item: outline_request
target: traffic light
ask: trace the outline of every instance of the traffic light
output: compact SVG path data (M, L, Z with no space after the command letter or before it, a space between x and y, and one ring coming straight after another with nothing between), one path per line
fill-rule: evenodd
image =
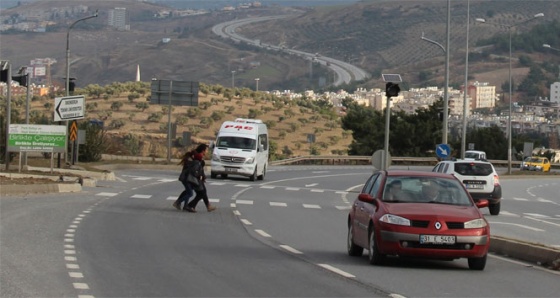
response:
M75 88L75 78L70 78L68 84L69 84L68 88L69 90L67 91L71 92L74 92Z
M12 80L18 82L20 86L27 87L28 87L28 74L23 75L13 76L12 75Z
M400 88L398 84L395 84L391 82L387 82L386 85L386 97L394 97L398 96L399 92L400 92Z

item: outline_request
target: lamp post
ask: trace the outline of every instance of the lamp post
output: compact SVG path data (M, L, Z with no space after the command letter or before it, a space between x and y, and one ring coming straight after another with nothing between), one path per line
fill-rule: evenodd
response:
M421 39L427 41L436 45L440 47L444 52L446 57L445 60L445 77L444 96L443 109L442 140L442 144L447 144L448 138L448 101L449 79L449 62L450 56L449 56L450 34L450 0L447 0L447 14L446 37L446 47L437 42L424 37L424 33L422 33Z
M231 85L232 85L232 89L235 88L235 81L234 76L235 78L235 72L237 71L233 70L235 71L231 71L232 76L232 80Z
M466 46L465 69L464 91L463 96L463 118L462 129L461 152L461 158L463 159L465 158L466 144L467 119L467 112L468 104L467 100L468 82L468 74L469 52L469 38L470 16L470 0L467 0L467 17L466 40Z
M560 49L552 47L551 45L547 44L543 44L543 47L548 48L552 50L560 52Z
M502 26L507 28L509 36L509 104L508 127L508 174L511 174L512 166L512 116L513 112L512 101L512 43L512 29L517 26L528 22L540 17L544 17L544 13L539 13L526 20L508 25L504 25L492 23L487 22L484 18L477 18L476 21L483 23L493 24L497 26Z
M69 96L70 69L69 56L70 58L69 38L71 29L79 22L84 21L88 19L98 17L98 11L97 11L92 15L75 21L68 27L67 31L66 46L66 95Z
M259 91L259 82L260 78L255 78L256 84L256 91Z

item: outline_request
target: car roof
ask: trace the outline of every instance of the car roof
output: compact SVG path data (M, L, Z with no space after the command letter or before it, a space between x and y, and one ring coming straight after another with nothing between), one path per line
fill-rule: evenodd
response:
M446 160L439 162L448 162L452 163L461 162L476 163L487 164L491 164L490 162L486 160L470 159L458 159L454 160Z

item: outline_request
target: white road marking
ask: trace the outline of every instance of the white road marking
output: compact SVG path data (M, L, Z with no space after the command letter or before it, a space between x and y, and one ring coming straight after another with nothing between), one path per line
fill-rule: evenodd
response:
M175 196L170 196L166 198L166 200L170 201L174 201L178 198Z
M91 295L78 295L78 298L95 298L95 296Z
M237 187L251 187L251 185L243 184L237 184L233 186Z
M516 214L506 211L501 211L500 214L501 215L505 216L520 217L520 215Z
M326 264L317 264L321 267L345 277L350 278L354 278L355 276L351 274L334 267L330 265Z
M542 198L538 198L537 201L539 202L554 203L556 202L546 199Z
M540 232L544 231L544 230L536 228L531 227L524 225L512 223L496 222L488 222L491 224L497 224L510 225L519 227L531 230Z
M130 197L132 198L147 199L151 198L153 196L151 195L144 195L140 194L136 194Z
M120 181L121 182L127 183L126 182L128 181L124 179L119 177L116 177L116 179Z
M147 180L154 179L151 177L135 177L137 178L133 178L133 180L145 181Z
M73 283L74 288L77 289L89 289L89 286L85 283Z
M270 206L285 207L287 207L287 204L282 202L270 202L270 204L269 202Z
M273 189L276 187L274 186L260 186L261 189Z
M318 185L318 183L314 183L310 184L306 184L305 187L312 187Z
M209 201L213 203L219 203L220 201L220 199L210 198L209 197Z
M310 204L303 204L304 209L305 208L314 209L320 209L322 208L318 205Z
M336 209L341 210L350 210L351 208L351 206L336 206Z
M77 259L76 257L70 256L65 256L64 259L66 261L76 261Z
M296 191L300 190L300 188L288 187L284 189L292 191Z
M271 237L271 235L267 234L265 231L258 229L256 230L255 231L255 232L264 237Z
M79 265L77 264L66 264L66 268L71 269L79 269Z
M239 211L237 210L235 210L233 211L234 215L239 216L241 215Z
M106 192L102 192L95 195L98 196L103 196L112 197L118 195L118 193L110 193Z
M320 192L321 193L325 191L321 189L320 189L311 189L310 192Z
M75 255L76 253L76 251L74 250L64 250L64 254L69 255Z
M235 200L236 204L242 204L249 205L253 205L253 201L251 200L236 200L236 202Z
M69 272L69 276L73 278L82 278L84 277L82 273L80 272Z
M241 222L246 225L252 225L252 224L249 220L245 219L241 219Z
M530 217L543 218L548 218L548 216L540 214L532 213L522 213L525 215Z
M287 245L278 245L282 248L292 253L297 254L303 254L303 253Z

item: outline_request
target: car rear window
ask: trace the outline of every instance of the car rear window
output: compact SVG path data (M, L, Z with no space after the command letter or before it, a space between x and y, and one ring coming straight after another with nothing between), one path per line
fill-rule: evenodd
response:
M493 173L493 170L491 165L490 164L480 163L455 163L455 172L461 175L483 176L487 176Z

